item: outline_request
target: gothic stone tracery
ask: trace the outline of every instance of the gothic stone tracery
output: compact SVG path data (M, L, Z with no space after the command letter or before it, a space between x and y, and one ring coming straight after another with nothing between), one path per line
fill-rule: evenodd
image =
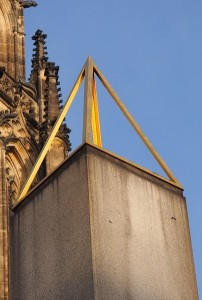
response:
M9 206L11 207L17 201L18 195L30 172L37 158L46 139L53 127L55 121L61 110L61 96L58 78L59 68L53 62L49 62L45 48L45 36L41 30L37 30L33 37L35 49L34 56L32 62L32 70L29 82L25 82L24 32L24 26L23 9L36 5L36 1L6 0L0 0L0 218L2 221L0 225L0 299L9 299L8 287L9 271L9 257L8 244L9 246L8 234L9 230L8 225ZM60 163L65 159L70 148L69 135L70 130L63 124L52 144L34 184L53 170Z

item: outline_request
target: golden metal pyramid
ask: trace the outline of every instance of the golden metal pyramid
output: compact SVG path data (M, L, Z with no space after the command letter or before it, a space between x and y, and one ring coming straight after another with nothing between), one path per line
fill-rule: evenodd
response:
M164 171L170 180L170 183L181 188L183 188L179 182L175 177L164 161L155 149L149 140L145 135L138 124L129 112L123 103L117 95L104 76L98 68L90 56L88 58L81 71L75 83L59 116L50 135L45 144L39 156L27 181L20 194L18 202L14 205L17 206L21 202L26 195L47 153L51 144L72 104L79 89L83 80L85 79L84 94L84 101L83 124L83 139L82 143L92 144L102 149L102 143L99 117L98 102L96 88L95 75L96 75L118 106L124 115L135 130L139 136L151 153L155 159Z

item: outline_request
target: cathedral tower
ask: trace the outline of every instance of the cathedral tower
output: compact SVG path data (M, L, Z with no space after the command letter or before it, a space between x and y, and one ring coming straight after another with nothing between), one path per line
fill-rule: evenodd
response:
M39 29L36 33L33 38L35 46L35 54L32 61L32 70L30 82L25 81L24 29L23 9L38 5L33 1L1 0L0 3L0 217L1 221L0 226L0 299L8 299L8 285L9 269L8 265L9 257L9 243L8 239L9 233L9 209L14 205L19 193L27 178L40 152L51 129L61 110L60 89L58 86L58 74L59 68L54 63L49 62L43 50L45 36ZM33 184L48 174L60 163L65 159L70 148L69 138L68 137L69 130L64 123L54 140L38 175Z
M1 66L5 67L8 73L15 79L25 79L25 68L24 45L24 27L23 8L28 6L25 4L30 1L5 0L1 0L0 5L0 41L1 45L0 54L0 62ZM35 6L36 5L34 1L33 1L28 4Z

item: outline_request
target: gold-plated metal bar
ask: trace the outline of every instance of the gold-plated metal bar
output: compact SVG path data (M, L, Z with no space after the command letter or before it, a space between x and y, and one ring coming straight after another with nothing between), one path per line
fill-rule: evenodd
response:
M96 87L96 83L94 75L93 77L92 93L93 95L92 112L92 129L93 139L93 143L99 147L102 147L102 142L100 126L99 115L98 101Z
M85 65L85 78L84 97L84 102L83 121L83 143L88 142L88 143L92 143L92 112L93 96L92 92L93 80L93 63L91 58L89 56L88 58Z
M173 174L167 165L155 149L149 140L145 135L138 124L129 112L120 99L111 86L105 78L104 76L95 64L93 62L94 70L94 71L108 92L114 100L122 112L135 130L153 156L162 168L169 178L169 179L178 184L179 187L182 188L181 184L179 182Z
M83 80L85 73L85 72L84 68L83 68L76 81L71 91L63 108L54 126L52 131L43 148L32 170L30 175L21 192L17 204L16 202L15 206L19 204L26 195L38 171L53 141L68 111Z

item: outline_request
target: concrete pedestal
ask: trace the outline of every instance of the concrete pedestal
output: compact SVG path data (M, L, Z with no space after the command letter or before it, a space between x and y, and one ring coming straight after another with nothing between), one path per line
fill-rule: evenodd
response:
M113 300L125 299L150 300L163 300L167 299L180 300L191 300L198 299L194 267L185 199L180 189L155 176L140 169L127 162L105 152L88 145L84 145L38 186L33 192L28 195L23 204L18 207L11 219L11 300L22 300L86 300L94 299Z

